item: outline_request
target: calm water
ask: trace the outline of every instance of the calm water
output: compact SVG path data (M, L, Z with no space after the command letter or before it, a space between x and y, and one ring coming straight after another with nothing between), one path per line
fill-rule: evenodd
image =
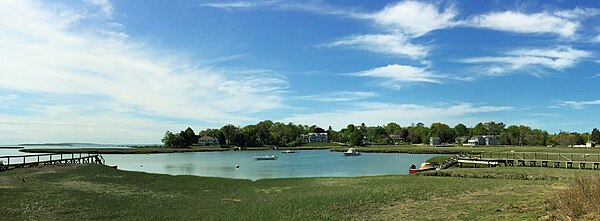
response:
M279 151L238 151L183 153L153 154L103 154L108 165L117 165L119 169L123 170L176 175L192 175L255 180L269 178L312 177L339 177L385 175L390 174L407 174L409 167L413 164L417 165L434 156L440 156L436 154L402 154L380 153L364 153L360 156L345 157L339 152L332 152L328 150L305 150L290 154L283 154ZM0 149L0 156L30 154L20 152L16 149ZM269 160L255 161L253 156L278 155L278 160ZM236 170L235 165L241 166Z
M304 150L289 154L283 154L279 151L238 151L216 152L181 153L138 155L103 155L108 165L118 165L118 168L124 170L177 175L190 175L222 177L254 180L268 178L313 177L332 177L365 176L393 174L407 174L409 167L413 164L417 165L434 156L440 156L436 154L398 154L364 153L360 156L344 157L340 152L331 152L327 150ZM252 156L264 156L267 155L278 155L278 160L266 160L256 161ZM235 165L241 166L236 170Z

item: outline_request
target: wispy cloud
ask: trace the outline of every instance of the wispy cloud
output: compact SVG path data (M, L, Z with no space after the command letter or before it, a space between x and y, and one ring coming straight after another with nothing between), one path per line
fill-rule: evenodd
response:
M434 30L447 28L459 24L454 19L458 14L453 7L446 7L442 8L437 4L432 4L421 1L401 1L401 2L390 4L380 11L370 14L369 18L373 20L376 24L380 25L386 29L406 34L413 37L418 37L426 34Z
M406 65L391 64L386 66L349 74L350 76L368 77L381 78L386 80L384 84L387 86L391 86L395 88L401 88L403 84L418 83L442 83L442 77L433 73L429 71L425 68Z
M591 56L591 53L587 51L575 49L569 46L560 46L556 48L546 49L522 49L514 50L504 53L508 56L468 58L461 61L465 63L491 63L496 65L490 67L486 70L488 75L502 75L514 71L519 71L528 68L542 67L557 70L561 70L572 67L583 59Z
M579 26L580 23L569 20L569 19L545 12L529 14L526 14L521 12L509 11L503 12L493 12L477 16L468 23L476 27L493 29L496 30L521 33L551 33L559 35L563 37L572 37L575 33Z
M589 101L566 101L562 102L562 106L565 106L570 107L576 109L583 109L591 105L600 105L600 100L591 100Z
M103 109L104 115L115 115L115 119L130 115L143 116L154 123L156 118L186 119L193 121L237 123L256 119L249 117L252 113L284 107L281 94L287 87L287 79L278 73L266 70L258 70L251 73L233 73L211 67L203 67L180 54L165 51L132 39L112 38L101 33L115 31L108 28L89 30L77 30L77 24L85 23L88 15L86 11L79 11L73 7L62 10L50 9L44 5L28 1L0 1L0 49L0 88L17 94L21 92L55 98L63 105L79 104L96 106L100 103L122 107L130 112L121 113ZM72 118L89 119L84 112ZM77 100L63 99L72 96L79 96ZM48 115L45 122L57 119ZM41 98L30 102L41 102ZM12 119L21 119L13 115ZM153 142L158 142L159 136ZM103 124L112 124L108 121Z
M357 124L364 123L368 125L383 125L392 122L396 122L402 125L409 125L410 123L421 122L428 124L435 122L443 122L453 124L461 122L468 118L473 118L473 122L483 121L484 117L478 117L474 115L511 110L513 107L499 106L479 106L468 103L463 103L451 105L435 106L430 106L411 104L370 103L362 103L359 109L349 110L342 110L322 113L304 114L295 115L282 120L285 122L295 122L303 124L326 126L331 126L337 129L344 128L349 124Z
M597 74L590 77L591 78L596 78L600 77L600 73Z
M17 99L18 97L18 95L14 94L8 94L4 95L0 95L0 102L6 102Z
M359 35L350 37L324 44L327 47L348 47L379 53L390 55L406 56L415 59L425 57L429 51L428 47L421 45L415 45L410 43L409 38L402 34L376 34L372 35Z
M265 2L259 1L252 1L254 2L246 1L239 1L235 2L218 2L201 4L200 7L210 7L224 9L248 8L252 8L270 5L276 2L274 1L263 1Z
M377 96L378 94L374 92L366 91L338 91L338 92L318 94L312 95L300 96L296 98L299 99L324 102L343 102L361 100Z
M101 13L105 16L112 16L113 12L114 12L114 8L112 4L109 0L85 0L83 1L91 5L98 7Z

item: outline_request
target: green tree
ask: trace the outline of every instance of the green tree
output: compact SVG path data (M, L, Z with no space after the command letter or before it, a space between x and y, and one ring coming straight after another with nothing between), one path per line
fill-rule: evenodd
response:
M472 134L470 134L474 136L479 135L487 135L487 131L485 125L482 123L478 123L471 131Z
M237 136L239 133L239 129L235 126L231 124L227 124L221 128L221 132L222 132L226 140L226 145L235 145L235 143Z
M402 129L401 126L394 122L389 122L384 128L387 134L390 135L399 135Z
M469 136L469 131L467 127L464 124L460 123L454 127L454 131L457 138L458 137Z
M441 142L444 143L453 142L455 137L454 131L447 125L442 123L433 123L430 127L429 136L432 137L439 137Z
M191 146L191 145L199 143L198 142L198 137L195 133L191 127L189 127L183 132L185 133L186 143L187 146Z
M359 131L361 130L355 130L351 133L350 137L350 141L351 145L356 146L362 146L363 144L363 134Z
M600 131L596 128L594 128L591 133L590 138L590 140L594 142L598 145L600 145Z
M161 140L164 145L164 146L169 147L174 147L175 136L177 136L171 132L167 130L165 133L165 134Z

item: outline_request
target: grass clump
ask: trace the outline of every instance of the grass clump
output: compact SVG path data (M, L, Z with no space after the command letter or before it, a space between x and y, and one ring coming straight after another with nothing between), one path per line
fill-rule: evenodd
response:
M581 175L574 178L574 182L564 187L559 189L554 193L554 197L550 201L550 203L555 210L554 217L563 220L577 220L581 219L586 220L600 220L600 176Z

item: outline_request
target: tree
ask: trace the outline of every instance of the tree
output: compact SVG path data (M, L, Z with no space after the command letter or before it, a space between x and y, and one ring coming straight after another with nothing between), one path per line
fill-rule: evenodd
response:
M187 146L191 146L193 144L197 144L198 142L198 137L195 133L192 128L188 127L184 132L185 133L186 143Z
M316 127L313 131L313 133L324 133L327 132L323 129L319 127Z
M441 142L444 143L453 142L455 137L454 132L448 125L441 123L433 123L430 127L429 136L432 137L439 137Z
M590 138L590 140L594 142L598 145L600 145L600 131L596 128L594 128L591 133Z
M394 122L389 122L384 128L387 134L390 135L399 135L402 128L398 124Z
M469 131L467 127L464 124L460 123L461 124L457 124L454 128L454 130L456 137L470 136L469 135Z
M478 123L471 131L472 134L470 134L474 136L479 135L487 135L487 133L485 125L482 123Z
M231 145L235 144L236 137L239 132L239 129L235 126L231 124L227 124L221 128L221 132L222 132L226 140L226 145Z
M362 146L363 144L363 134L359 131L361 130L355 130L351 133L350 137L350 141L351 145L356 146Z
M174 147L173 143L175 139L174 137L176 136L171 132L167 130L165 134L161 140L163 144L167 147Z

